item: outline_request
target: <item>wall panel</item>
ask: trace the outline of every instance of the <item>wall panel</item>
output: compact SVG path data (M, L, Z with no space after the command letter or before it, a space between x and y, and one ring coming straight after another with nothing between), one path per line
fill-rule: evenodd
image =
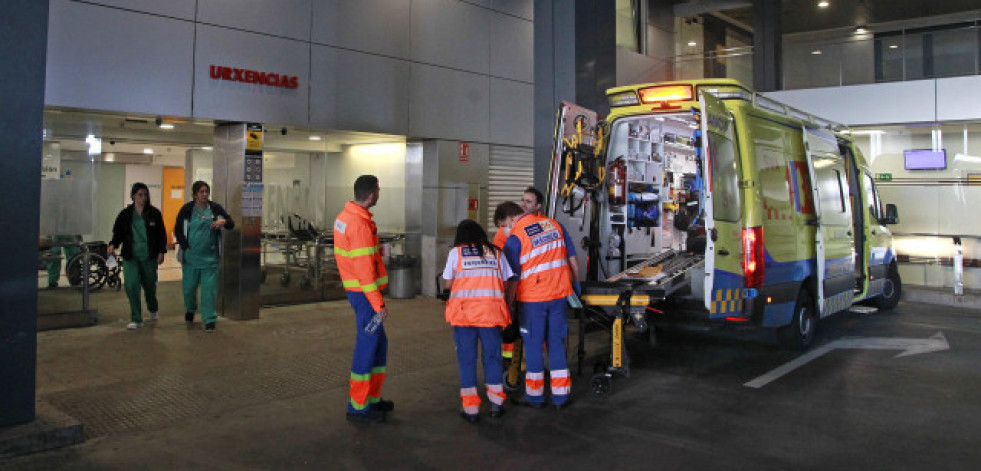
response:
M53 0L50 4L45 105L183 116L190 116L194 25L190 22L63 0Z
M490 78L490 142L518 146L533 147L534 85L494 78Z
M410 84L409 135L471 141L487 142L489 137L489 80L487 76L419 64L412 64Z
M155 0L89 0L88 3L92 3L125 9L140 12L153 14L181 19L191 20L195 19L197 0L169 0L165 1Z
M410 0L314 0L312 41L316 43L406 59L410 58Z
M193 116L234 121L243 121L306 126L309 121L309 43L278 38L205 25L198 25L195 59L194 103ZM294 89L210 78L211 65L223 66L298 77L298 88Z
M411 20L411 60L429 64L484 74L489 73L490 55L490 26L492 11L455 0L416 0L412 3Z
M198 0L198 22L302 40L310 40L312 0L251 0L247 2L240 0Z
M530 83L534 82L533 65L534 58L532 45L534 34L532 22L496 13L491 13L490 70L490 75Z
M409 89L409 63L405 61L324 46L314 45L312 53L311 80L311 126L316 127L405 135L408 131Z

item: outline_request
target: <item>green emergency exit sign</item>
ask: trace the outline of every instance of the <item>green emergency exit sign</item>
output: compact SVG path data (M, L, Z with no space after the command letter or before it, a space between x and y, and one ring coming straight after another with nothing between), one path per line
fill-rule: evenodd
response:
M892 174L890 173L876 173L875 177L877 181L891 181L892 179Z

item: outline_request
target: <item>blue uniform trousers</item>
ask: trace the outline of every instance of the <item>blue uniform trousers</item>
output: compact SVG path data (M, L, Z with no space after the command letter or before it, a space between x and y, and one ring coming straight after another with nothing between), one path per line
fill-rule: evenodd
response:
M350 400L347 408L350 413L364 412L374 403L380 400L380 393L386 374L387 350L387 337L383 323L373 334L369 334L364 331L365 326L369 323L375 312L364 293L347 291L346 295L355 313L356 339L351 369L350 384Z
M520 304L521 312L520 332L524 341L526 368L525 383L525 397L528 402L537 403L544 403L544 372L545 368L543 350L547 347L552 397L552 403L556 405L565 403L568 399L571 387L566 352L566 341L568 333L567 301L564 297L556 300L541 302L525 302Z

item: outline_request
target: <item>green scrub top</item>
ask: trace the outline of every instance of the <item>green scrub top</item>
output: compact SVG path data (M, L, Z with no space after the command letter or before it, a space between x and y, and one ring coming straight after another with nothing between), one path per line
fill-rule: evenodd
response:
M187 236L189 247L184 256L185 263L197 268L203 268L214 267L218 265L218 235L210 227L213 222L213 215L209 206L202 210L194 206L192 213Z
M134 209L131 228L132 238L132 257L136 260L146 261L150 259L149 248L147 240L146 224L144 223L144 219L141 214Z

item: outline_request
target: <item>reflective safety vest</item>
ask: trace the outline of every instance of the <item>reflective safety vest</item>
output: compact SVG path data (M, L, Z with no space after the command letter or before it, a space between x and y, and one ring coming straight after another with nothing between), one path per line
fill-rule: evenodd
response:
M334 255L343 286L346 291L363 292L375 311L386 309L381 292L388 284L388 278L379 247L377 235L377 228L372 219L371 213L356 203L349 201L334 222Z
M564 298L573 293L570 269L568 265L568 256L563 231L560 225L552 219L536 214L526 214L516 221L509 235L519 238L521 248L520 257L520 276L516 293L517 300L521 302L541 302Z
M480 255L475 248L468 246L459 246L452 249L457 251L457 262L454 270L450 296L445 312L446 320L450 325L480 327L507 326L510 322L510 316L506 303L500 263L500 252L496 255L484 246L484 256Z
M507 239L509 234L505 227L503 227L498 229L494 236L493 245L502 250L504 249Z

